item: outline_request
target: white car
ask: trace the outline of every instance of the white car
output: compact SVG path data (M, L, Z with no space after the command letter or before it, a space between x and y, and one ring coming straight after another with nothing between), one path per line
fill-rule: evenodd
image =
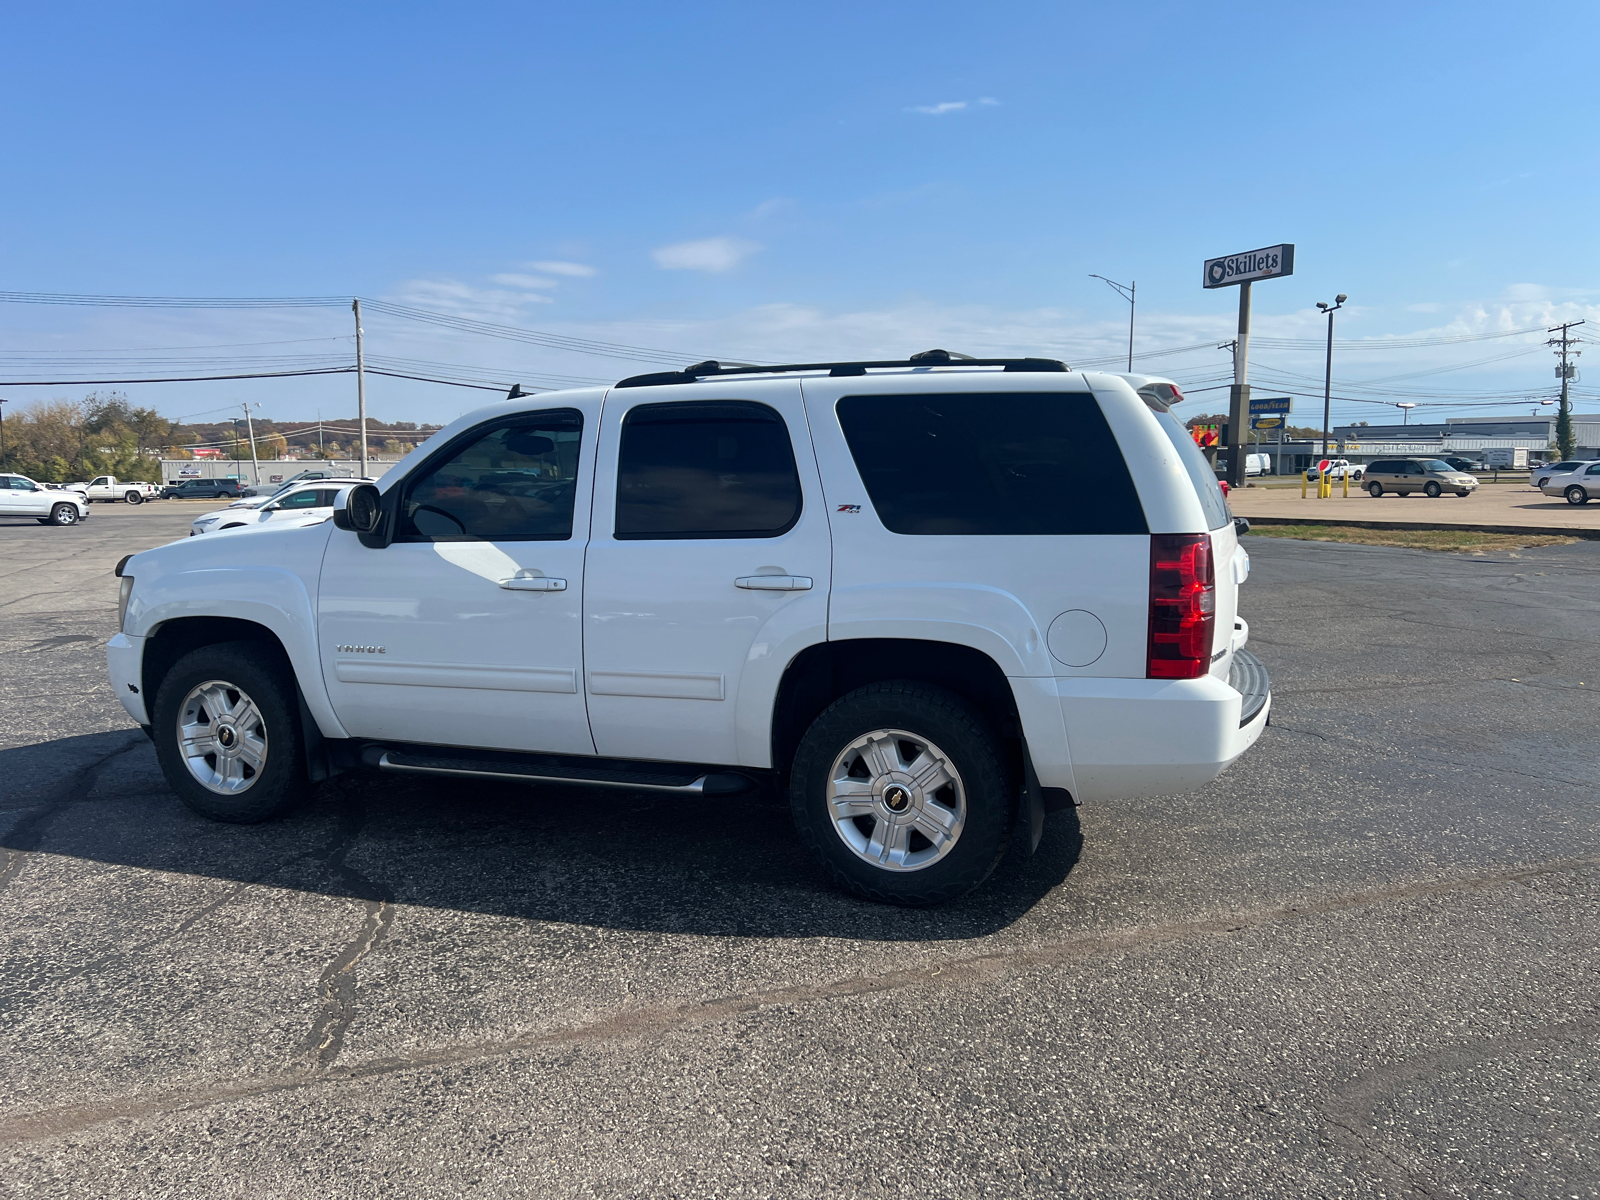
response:
M1353 464L1345 459L1334 459L1329 461L1327 473L1329 479L1342 479L1347 476L1354 480L1362 480L1364 473L1364 466L1360 464ZM1307 478L1311 480L1317 480L1320 474L1318 465L1313 465L1306 472Z
M41 523L68 526L76 524L89 516L88 501L77 491L48 487L21 474L0 474L0 517L33 517Z
M276 525L306 525L325 520L331 515L338 496L349 487L349 482L336 485L324 480L288 487L270 496L237 501L226 508L210 512L195 519L191 526L191 536L215 531L262 527L269 523Z
M1600 460L1556 463L1553 468L1542 468L1537 473L1537 484L1544 495L1564 497L1571 505L1587 504L1590 499L1600 497Z
M650 791L694 798L743 792L762 780L787 787L798 836L837 885L881 902L931 905L969 892L990 874L1020 826L1024 848L1036 846L1048 812L1074 805L1195 790L1215 778L1260 737L1270 714L1270 683L1236 608L1250 566L1210 465L1169 408L1180 396L1167 379L1072 371L1053 359L970 359L935 350L905 361L724 368L713 362L593 388L512 398L458 418L388 472L378 486L357 485L321 526L182 540L123 560L120 630L107 645L110 683L132 719L150 731L164 775L185 804L216 820L254 823L287 811L314 781L345 770Z

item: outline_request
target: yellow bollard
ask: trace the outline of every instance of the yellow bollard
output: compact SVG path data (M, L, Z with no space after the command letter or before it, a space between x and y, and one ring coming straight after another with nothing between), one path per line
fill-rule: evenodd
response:
M1307 498L1309 470L1302 472L1302 480L1301 499Z
M1350 472L1347 468L1343 477L1343 498L1349 498L1349 486Z

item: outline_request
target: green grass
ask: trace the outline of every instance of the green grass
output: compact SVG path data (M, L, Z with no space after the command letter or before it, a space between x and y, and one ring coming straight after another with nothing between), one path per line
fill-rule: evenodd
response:
M1250 532L1254 535L1304 540L1392 546L1439 551L1477 553L1573 544L1578 538L1553 535L1492 533L1469 530L1430 529L1426 530L1387 530L1337 525L1304 525L1252 524Z

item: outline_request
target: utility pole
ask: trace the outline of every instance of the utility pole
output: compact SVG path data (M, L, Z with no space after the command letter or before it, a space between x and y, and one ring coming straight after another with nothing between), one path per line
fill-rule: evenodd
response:
M360 477L365 478L368 474L368 449L364 379L364 367L363 334L359 298L355 298L352 305L356 328L356 359L358 387L358 421L360 444Z
M1105 282L1130 303L1130 314L1127 363L1127 371L1132 374L1133 360L1134 326L1136 303L1136 280L1127 285L1123 285L1100 275L1091 273L1090 277L1100 279Z
M1563 324L1546 331L1552 333L1560 332L1560 338L1547 339L1547 345L1559 348L1555 351L1562 358L1557 373L1561 381L1560 405L1556 428L1556 438L1559 456L1563 459L1571 459L1576 447L1571 425L1569 398L1569 383L1576 371L1576 364L1569 364L1569 357L1577 357L1582 352L1570 348L1582 340L1569 335L1568 330L1587 322L1580 320Z
M1323 302L1318 302L1317 307L1327 314L1328 320L1328 327L1325 372L1325 398L1321 453L1323 458L1329 457L1329 442L1331 411L1331 361L1333 342L1334 312L1342 308L1348 297L1344 294L1337 294L1335 303L1331 306Z
M4 469L6 458L4 439L3 418L3 406L7 401L4 399L0 399L0 470Z
M253 431L253 422L251 416L251 406L248 402L241 405L244 410L251 451L253 470L253 483L259 487L259 463Z

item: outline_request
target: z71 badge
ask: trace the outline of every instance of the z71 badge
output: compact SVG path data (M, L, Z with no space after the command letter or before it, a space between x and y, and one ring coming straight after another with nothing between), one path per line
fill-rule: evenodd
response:
M839 504L836 511L840 513L858 514L861 510L861 505L857 504Z

